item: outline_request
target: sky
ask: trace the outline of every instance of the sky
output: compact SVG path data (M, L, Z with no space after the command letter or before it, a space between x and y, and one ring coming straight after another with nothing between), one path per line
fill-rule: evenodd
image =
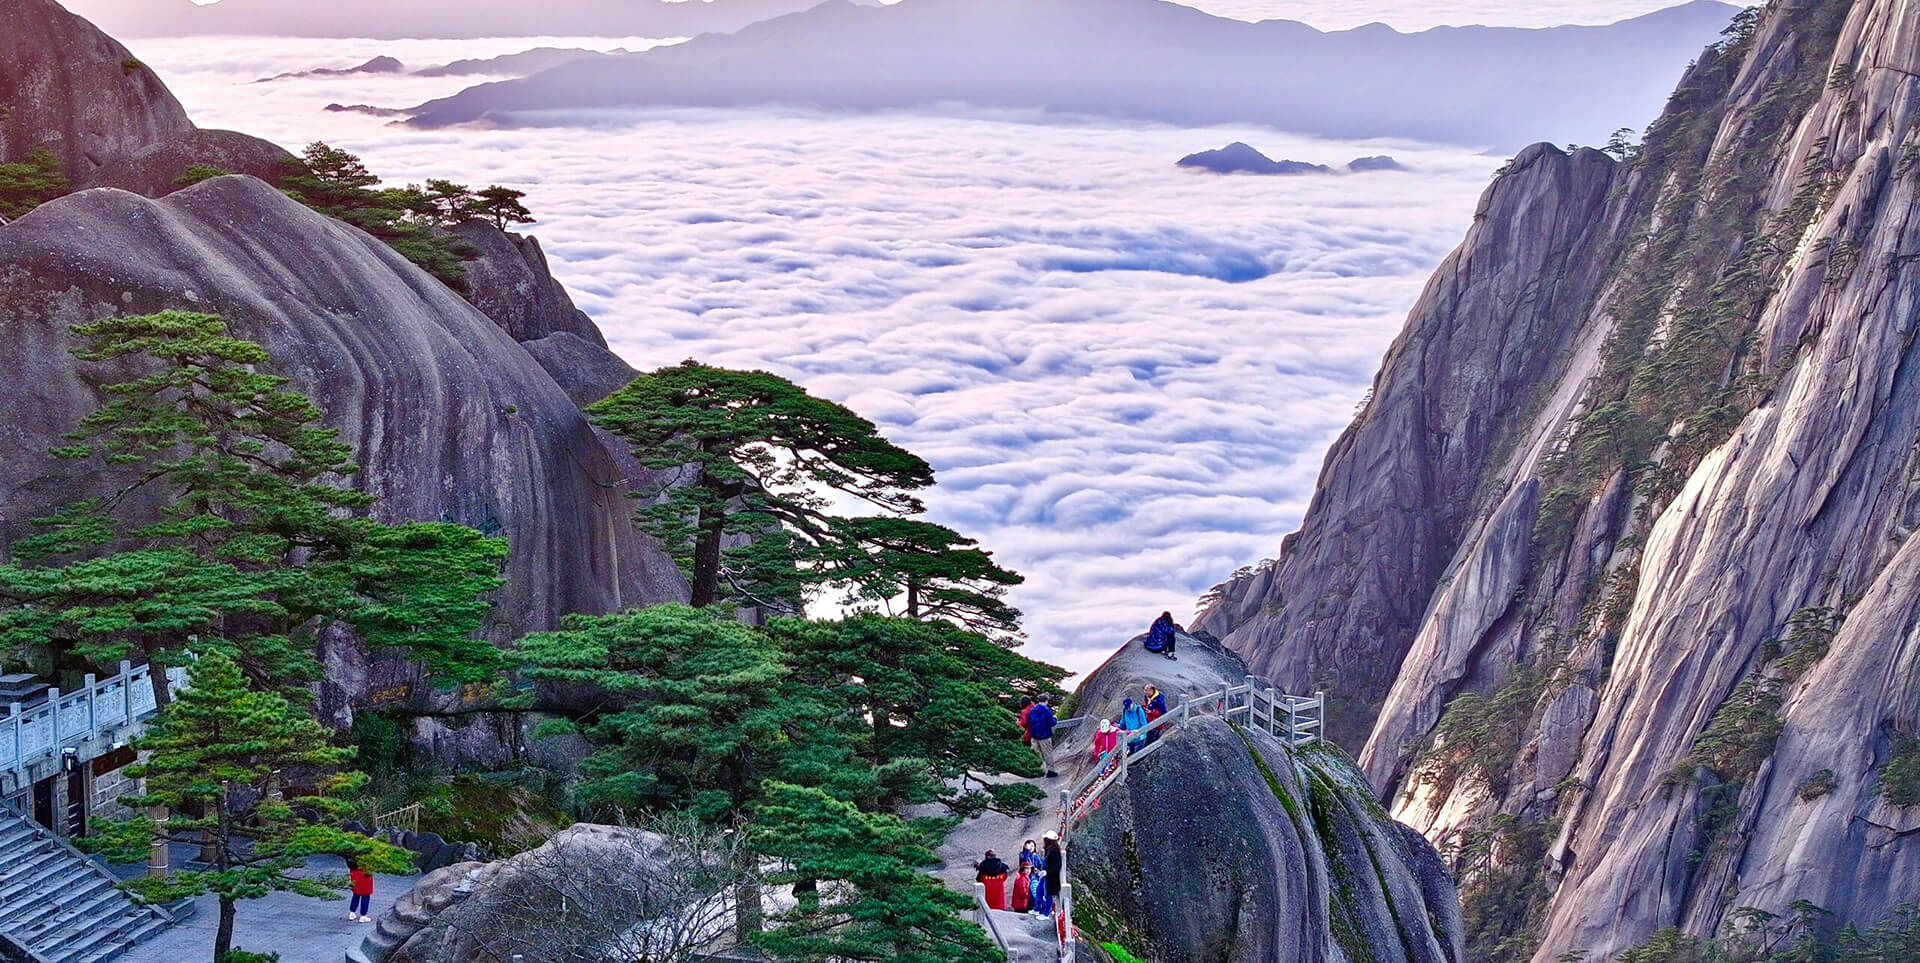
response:
M642 46L635 38L396 42L202 38L139 41L135 52L167 81L200 125L245 130L293 147L318 138L358 153L393 183L436 177L522 187L540 221L533 225L558 275L624 358L643 370L689 359L775 371L857 410L938 470L930 516L976 538L1029 580L1012 597L1028 614L1029 653L1084 672L1166 609L1185 621L1202 591L1239 567L1272 555L1303 512L1327 445L1351 419L1385 349L1432 269L1467 229L1474 202L1501 158L1409 143L1333 143L1255 129L1194 129L917 113L835 116L801 111L598 111L562 118L558 129L413 131L362 115L321 111L326 103L408 104L450 92L464 81L366 75L251 82L281 72L354 64L387 52L413 67L541 45ZM1175 169L1179 156L1243 139L1272 155L1338 166L1359 155L1393 154L1410 172L1299 178L1226 177Z
M1677 0L1455 0L1447 3L1425 3L1412 0L1192 0L1186 4L1218 15L1252 21L1277 18L1299 20L1324 29L1346 28L1381 21L1402 30L1416 30L1441 25L1481 24L1515 26L1550 26L1568 23L1609 23L1674 5ZM85 15L92 9L117 0L67 0L69 7ZM498 3L521 3L525 0L490 0ZM219 0L192 0L202 5ZM489 0L475 0L482 6Z

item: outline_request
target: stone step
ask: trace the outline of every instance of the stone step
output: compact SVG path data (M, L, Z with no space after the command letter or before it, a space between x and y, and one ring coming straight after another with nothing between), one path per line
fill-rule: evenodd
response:
M158 908L141 905L117 887L115 878L102 866L73 849L42 828L13 813L0 811L0 930L46 963L105 963L172 924L172 918Z

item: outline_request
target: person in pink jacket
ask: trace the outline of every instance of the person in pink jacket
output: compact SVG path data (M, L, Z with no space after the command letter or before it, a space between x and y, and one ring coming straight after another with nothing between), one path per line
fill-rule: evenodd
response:
M1117 748L1119 736L1118 731L1110 720L1102 719L1093 741L1093 754L1096 764L1103 762L1113 750Z

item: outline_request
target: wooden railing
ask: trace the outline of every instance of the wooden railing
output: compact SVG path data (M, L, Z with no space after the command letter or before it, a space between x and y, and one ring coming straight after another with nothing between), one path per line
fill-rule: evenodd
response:
M1161 736L1166 728L1193 717L1217 715L1250 728L1263 729L1295 750L1320 741L1324 727L1325 694L1317 691L1311 698L1288 695L1247 675L1244 684L1183 695L1179 704L1140 730L1122 731L1116 749L1087 775L1061 793L1062 887L1057 912L1062 963L1073 963L1075 954L1071 891L1065 863L1066 843L1074 830L1095 809L1102 795L1124 782L1132 767L1167 743ZM1138 749L1130 748L1133 741L1145 739Z
M383 828L403 829L409 832L418 833L421 803L415 802L390 811L374 814L370 821L371 827L376 829Z
M82 743L113 730L133 727L156 712L156 702L148 665L133 666L123 660L118 674L101 681L89 673L81 690L64 693L56 687L39 700L28 704L9 703L7 716L0 718L0 772L24 771L31 764L43 758L58 756L65 747ZM183 668L168 669L169 686L175 690L183 685L187 674Z

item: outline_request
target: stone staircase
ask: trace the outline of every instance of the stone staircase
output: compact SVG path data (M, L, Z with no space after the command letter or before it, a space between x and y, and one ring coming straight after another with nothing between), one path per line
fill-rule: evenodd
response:
M115 886L117 880L109 871L35 823L0 806L0 933L33 963L104 963L172 924L172 917L157 907L140 905ZM0 956L8 949L0 944Z
M990 910L991 931L1004 940L1009 963L1056 963L1061 956L1055 921L1051 918L1038 918L1026 913Z

